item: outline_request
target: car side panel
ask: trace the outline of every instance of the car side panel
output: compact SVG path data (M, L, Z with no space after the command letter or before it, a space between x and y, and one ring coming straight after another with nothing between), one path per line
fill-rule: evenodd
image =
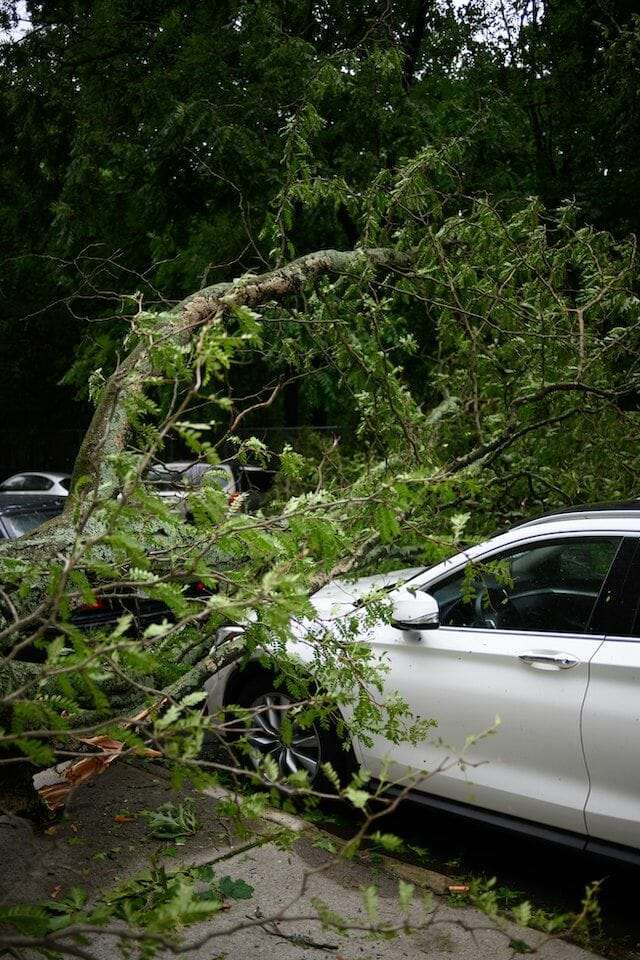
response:
M595 838L640 848L640 640L625 638L610 638L603 643L591 663L591 677L583 711L582 729L585 754L591 784L586 809L586 822L589 835Z
M363 747L365 765L377 776L386 768L391 777L418 776L416 787L434 795L584 834L584 808L589 788L580 735L580 707L587 687L588 663L602 638L546 634L543 641L537 634L440 628L421 632L399 631L389 626L385 628L385 642L378 632L377 651L387 654L391 669L384 684L388 694L397 691L408 700L414 714L437 720L438 727L416 744L405 742L395 745L378 737L371 748ZM571 670L538 669L520 660L520 655L539 648L563 650L579 661Z

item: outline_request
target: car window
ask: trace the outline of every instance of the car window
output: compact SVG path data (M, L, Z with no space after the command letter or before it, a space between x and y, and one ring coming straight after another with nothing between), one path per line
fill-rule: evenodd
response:
M47 520L56 515L56 512L41 510L35 510L31 511L22 511L4 518L5 524L11 533L12 538L17 538L41 525Z
M44 476L32 474L27 475L17 475L5 481L0 488L5 491L29 491L38 492L46 491L52 488L54 482Z
M0 490L5 491L17 491L25 489L26 478L22 475L16 475L18 476L11 477L4 481L0 486Z
M158 492L174 492L180 490L184 483L183 478L183 474L176 471L170 471L161 467L155 467L149 470L147 477L148 482L152 484L154 489Z
M58 480L59 484L64 490L69 491L70 489L71 477L63 477Z
M26 483L22 489L32 491L46 491L51 489L54 485L53 481L45 476L32 474L25 477Z
M239 469L239 479L240 487L243 492L253 490L263 493L267 493L274 484L275 476L275 471L271 470L256 468L246 468L242 466Z
M171 492L178 493L199 488L206 482L226 490L233 486L233 474L229 467L222 465L214 467L205 462L194 464L181 470L173 470L163 466L152 467L148 473L147 478L157 492Z
M187 471L186 476L187 483L192 489L200 487L204 484L208 484L219 487L224 490L232 488L234 484L233 472L229 466L225 464L221 464L213 466L205 462L201 462L192 465Z
M475 562L467 564L464 570L429 588L428 592L439 602L441 626L523 631L581 633L588 632L590 619L600 591L621 542L621 538L579 538L529 545L494 555L489 562Z

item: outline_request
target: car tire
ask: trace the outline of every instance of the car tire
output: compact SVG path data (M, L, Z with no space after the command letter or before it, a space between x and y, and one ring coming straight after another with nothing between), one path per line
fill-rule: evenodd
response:
M311 788L324 793L336 794L336 787L327 777L322 767L328 762L337 775L341 786L347 785L358 766L350 744L343 744L339 738L337 722L332 719L325 725L316 724L303 730L294 728L294 735L290 745L284 744L279 735L282 716L297 702L282 686L277 686L272 675L264 673L248 677L246 683L241 685L235 699L238 706L255 710L253 724L245 736L246 740L255 750L255 759L246 755L246 765L258 769L260 756L270 754L278 765L279 779L302 769L307 771Z

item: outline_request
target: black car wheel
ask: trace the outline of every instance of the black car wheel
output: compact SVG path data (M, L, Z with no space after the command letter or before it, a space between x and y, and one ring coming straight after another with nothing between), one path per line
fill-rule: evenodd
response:
M344 749L338 737L335 723L330 723L325 727L315 724L302 728L292 718L292 733L290 739L283 736L283 718L295 707L296 702L289 694L277 689L272 676L265 674L251 677L240 689L236 702L253 712L246 735L246 740L251 749L250 761L255 770L260 768L264 757L270 756L278 767L278 780L303 770L307 773L310 786L323 792L335 793L335 788L330 782L322 769L322 764L329 763L343 785L348 783L356 765L351 747Z

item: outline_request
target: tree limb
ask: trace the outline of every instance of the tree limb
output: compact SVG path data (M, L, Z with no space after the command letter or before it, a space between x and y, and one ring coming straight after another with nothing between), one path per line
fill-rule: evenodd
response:
M352 271L358 263L367 262L375 266L405 268L412 264L412 255L389 248L370 248L346 251L324 250L305 255L273 271L207 287L186 298L171 311L156 335L158 339L167 338L181 344L188 343L196 330L221 320L224 315L235 307L245 306L252 307L271 301L278 301L301 291L307 282L323 275ZM127 406L144 388L145 380L154 373L150 362L148 345L141 341L118 366L106 383L91 422L83 440L73 472L72 489L83 476L89 483L83 485L82 496L86 497L89 490L96 490L99 485L113 480L107 468L107 457L125 449L129 428ZM76 497L70 496L64 514L69 516L74 507Z

